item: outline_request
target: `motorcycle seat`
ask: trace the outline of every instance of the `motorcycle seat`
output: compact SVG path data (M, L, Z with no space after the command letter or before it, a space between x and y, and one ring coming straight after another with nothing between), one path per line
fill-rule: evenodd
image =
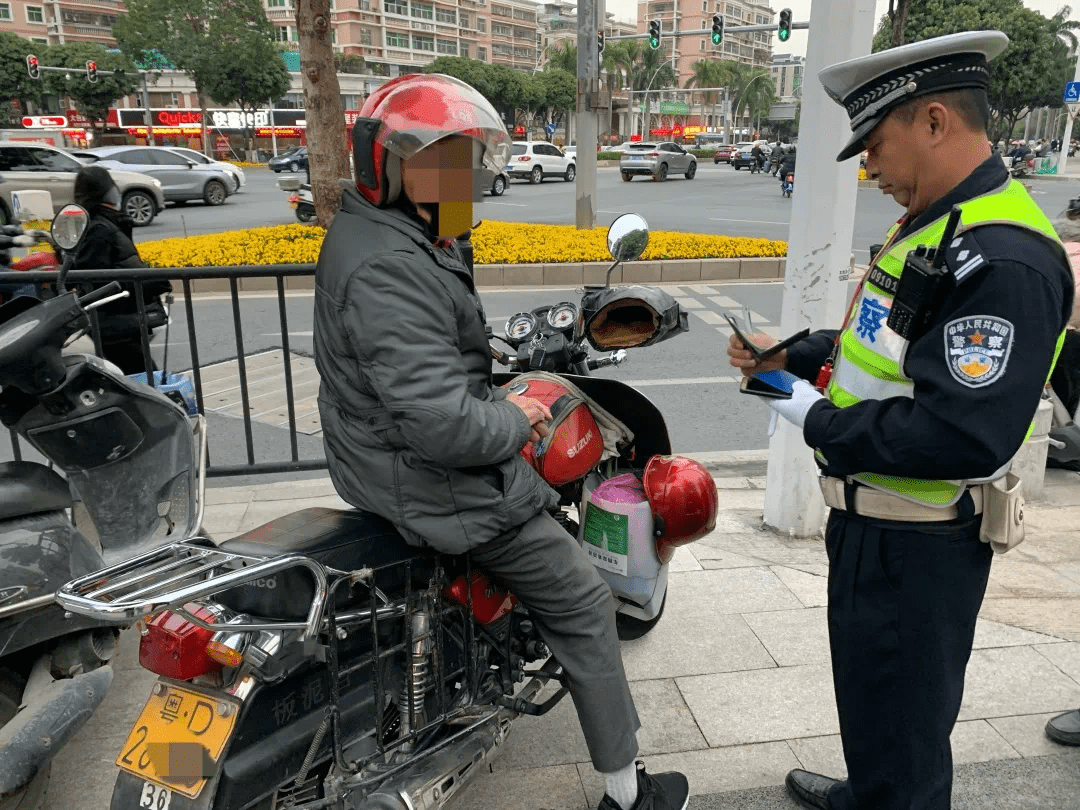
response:
M385 589L393 586L401 577L400 565L381 573L379 568L408 560L433 559L433 550L408 544L390 522L372 513L361 510L340 510L328 508L309 508L283 516L218 545L220 550L242 555L269 558L290 554L301 554L337 570L350 571L367 567L376 569L376 584ZM297 567L219 593L216 600L238 612L286 621L298 621L305 618L314 597L314 582L308 570ZM349 588L342 586L338 591L340 604L349 604ZM353 594L366 593L366 588L356 588Z
M67 482L53 470L41 464L22 461L0 462L0 521L27 515L70 509L74 503Z

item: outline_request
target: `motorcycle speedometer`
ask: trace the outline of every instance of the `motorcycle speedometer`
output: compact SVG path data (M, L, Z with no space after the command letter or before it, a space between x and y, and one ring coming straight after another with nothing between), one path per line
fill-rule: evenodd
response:
M519 343L529 339L537 330L539 326L538 319L532 313L526 312L522 312L511 317L507 322L505 326L505 334L511 340Z
M578 313L578 310L575 304L568 302L563 302L552 307L547 314L547 319L548 323L552 328L564 331L573 327Z

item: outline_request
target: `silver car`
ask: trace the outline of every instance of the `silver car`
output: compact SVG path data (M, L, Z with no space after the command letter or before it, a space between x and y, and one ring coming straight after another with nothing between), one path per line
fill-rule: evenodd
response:
M0 220L6 223L11 221L11 191L44 190L50 192L54 213L74 201L74 185L77 172L85 164L64 150L44 144L0 141ZM110 168L109 172L122 196L122 209L133 221L136 226L147 226L164 207L165 201L160 181L150 176L129 171L114 170Z
M234 182L228 173L212 165L199 164L164 147L134 146L108 146L74 152L77 157L88 159L108 169L121 169L143 173L156 178L161 182L165 199L170 202L183 203L194 200L201 200L208 205L215 206L224 203Z
M228 162L215 160L196 150L182 147L163 147L199 164L210 165L220 169L233 179L234 184L229 190L230 194L235 194L242 188L246 181L245 174L240 167Z
M650 175L654 180L663 181L671 174L682 174L688 179L693 179L696 174L697 163L696 157L674 142L661 142L657 143L634 143L620 156L620 170L623 181L630 182L635 175Z

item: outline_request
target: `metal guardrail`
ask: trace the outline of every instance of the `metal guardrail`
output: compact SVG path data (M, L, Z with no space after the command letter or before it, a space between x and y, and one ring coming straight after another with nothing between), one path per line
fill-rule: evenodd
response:
M114 270L80 270L69 273L68 282L72 286L121 280L134 286L138 318L144 325L148 320L142 293L143 283L168 280L174 283L174 294L183 293L192 378L199 413L205 415L202 374L199 358L196 319L191 286L193 281L209 279L228 279L238 372L243 410L246 464L209 465L207 475L213 477L322 470L327 468L326 458L300 459L299 453L284 279L291 277L314 276L315 264L282 264L227 267L153 268ZM290 457L288 461L256 461L249 401L249 383L245 360L245 348L241 322L241 304L239 284L243 278L275 278L287 405ZM55 273L48 271L10 272L0 272L0 285L36 284L48 286L55 281ZM104 357L96 309L90 315L96 354ZM143 329L142 351L145 368L152 368L150 335ZM19 437L11 431L14 460L23 460ZM157 382L154 374L146 374L151 385ZM175 289L175 282L180 282L182 290Z

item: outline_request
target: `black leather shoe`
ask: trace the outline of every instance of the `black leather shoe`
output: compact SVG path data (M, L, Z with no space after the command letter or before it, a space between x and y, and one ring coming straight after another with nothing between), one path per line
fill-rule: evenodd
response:
M785 780L786 787L794 799L803 807L813 810L830 810L831 806L828 799L828 794L833 787L841 783L841 781L799 769L795 769L789 772Z
M1052 740L1060 744L1072 746L1080 746L1080 710L1074 710L1051 718L1047 723L1045 729L1047 736Z
M599 810L685 810L688 804L689 792L688 780L683 774L676 772L669 772L652 775L647 773L643 762L637 761L638 798L630 808L622 808L606 793L599 804Z

